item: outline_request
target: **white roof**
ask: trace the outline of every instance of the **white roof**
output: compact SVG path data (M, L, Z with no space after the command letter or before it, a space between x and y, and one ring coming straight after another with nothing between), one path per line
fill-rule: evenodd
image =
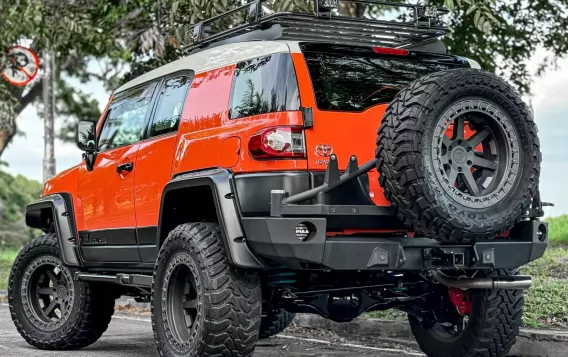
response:
M180 70L192 70L196 73L199 73L237 63L246 60L277 53L296 52L301 52L298 43L293 41L250 41L223 45L195 53L153 70L142 75L126 83L117 89L115 93L120 92L138 85Z

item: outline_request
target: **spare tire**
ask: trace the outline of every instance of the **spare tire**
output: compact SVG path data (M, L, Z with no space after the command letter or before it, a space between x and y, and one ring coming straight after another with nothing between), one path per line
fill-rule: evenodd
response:
M414 81L397 94L386 110L378 132L376 155L379 180L386 197L396 209L398 217L417 232L444 241L460 242L494 238L512 228L525 214L538 188L541 156L536 126L531 112L511 86L493 74L478 70L461 68L431 74Z

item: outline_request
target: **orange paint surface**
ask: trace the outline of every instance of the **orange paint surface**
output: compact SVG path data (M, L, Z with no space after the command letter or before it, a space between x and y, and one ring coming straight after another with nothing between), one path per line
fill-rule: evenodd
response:
M278 112L231 120L229 116L229 104L235 64L195 75L185 103L177 133L145 140L132 145L117 148L98 154L93 171L89 172L83 163L60 174L45 185L44 194L59 192L70 192L74 198L78 231L90 230L153 226L157 226L163 189L174 174L214 167L226 167L237 173L303 170L322 171L326 169L329 157L316 153L316 147L323 144L330 145L339 161L340 169L344 169L351 155L357 155L360 165L374 157L376 133L387 105L379 105L359 113L321 111L317 107L307 66L302 54L293 53L292 57L296 70L302 107L313 107L314 127L304 130L306 158L257 160L249 156L248 147L249 139L262 129L281 126L303 127L303 117L301 111ZM374 169L369 175L371 197L377 205L390 206L378 184L378 173ZM116 173L116 165L131 161L135 165L132 172ZM98 136L106 114L104 112L97 126Z
M133 162L136 169L136 158L139 144L135 144L110 150L98 154L96 160L93 171L88 171L85 164L81 164L78 170L78 178L76 195L77 199L76 215L78 231L103 229L136 227L134 204L134 171L117 173L116 169L117 165L129 162Z
M153 226L157 226L161 202L162 192L165 186L171 179L171 171L173 155L177 137L174 132L173 134L149 139L140 143L137 156L134 172L134 190L136 217L137 227Z

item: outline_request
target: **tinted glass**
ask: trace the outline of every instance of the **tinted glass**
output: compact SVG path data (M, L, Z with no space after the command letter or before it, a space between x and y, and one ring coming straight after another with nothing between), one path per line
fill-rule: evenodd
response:
M299 110L300 106L299 93L296 76L290 54L282 53L245 61L238 64L233 81L231 100L230 115L232 119L273 112Z
M313 85L318 108L324 110L353 111L361 111L378 104L390 102L401 89L411 82L429 73L447 70L450 66L438 63L431 63L401 59L390 59L374 57L337 55L325 53L306 53L305 55Z
M136 142L140 140L144 129L145 119L156 84L155 82L150 84L122 92L117 94L112 102L99 138L99 150L102 151Z
M150 127L150 136L155 136L177 131L183 108L186 96L187 88L190 82L190 78L187 76L181 76L166 80L166 81L162 87L158 100L158 104Z

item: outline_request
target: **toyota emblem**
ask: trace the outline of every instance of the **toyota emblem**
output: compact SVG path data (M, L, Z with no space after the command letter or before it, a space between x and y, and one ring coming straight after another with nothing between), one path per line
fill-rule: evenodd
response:
M323 157L330 157L333 152L333 148L329 145L325 144L319 144L318 146L317 144L315 151L316 155Z

